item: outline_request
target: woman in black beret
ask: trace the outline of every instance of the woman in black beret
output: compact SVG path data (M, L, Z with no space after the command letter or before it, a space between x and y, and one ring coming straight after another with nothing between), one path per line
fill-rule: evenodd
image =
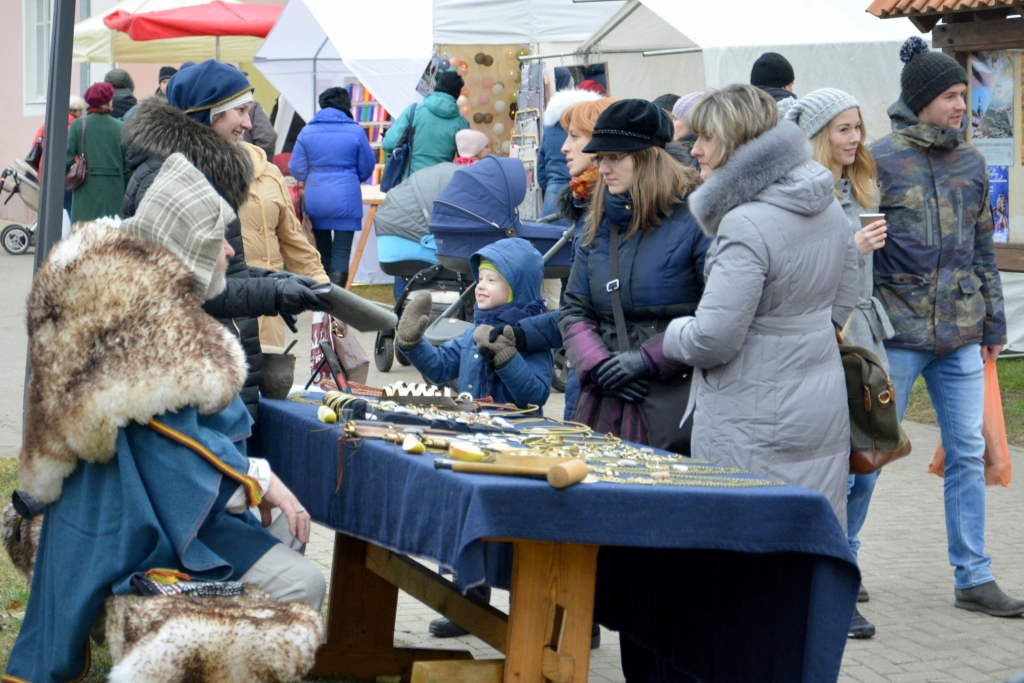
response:
M666 359L662 348L663 332L673 318L694 313L703 290L703 260L709 242L687 208L687 195L701 183L697 172L678 163L664 149L673 136L672 122L662 110L646 100L630 99L611 104L598 119L586 151L600 174L585 229L570 275L560 321L566 352L582 386L573 414L573 420L638 443L689 454L689 432L679 426L687 402L690 368Z

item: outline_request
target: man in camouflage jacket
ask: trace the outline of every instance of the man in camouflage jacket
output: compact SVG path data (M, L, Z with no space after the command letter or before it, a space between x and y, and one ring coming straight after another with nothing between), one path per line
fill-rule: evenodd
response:
M929 50L918 37L904 43L900 99L889 109L893 132L870 146L878 167L881 195L880 208L888 223L887 243L874 254L875 290L897 334L885 342L901 420L915 379L923 375L938 417L945 451L944 489L949 558L955 572L955 607L998 616L1024 615L1024 601L1013 599L998 588L990 569L991 558L984 553L985 512L984 441L982 434L984 394L983 361L997 358L1007 335L1000 277L996 266L987 167L983 156L964 140L963 127L967 79L964 69L951 57ZM853 507L851 513L866 515L867 503Z

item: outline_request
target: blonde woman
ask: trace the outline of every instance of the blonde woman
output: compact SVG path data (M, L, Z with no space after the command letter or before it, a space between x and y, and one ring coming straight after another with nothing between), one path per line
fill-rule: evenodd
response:
M814 91L796 101L786 113L786 118L796 123L811 140L814 160L832 171L836 194L845 212L859 252L859 288L857 305L842 333L847 343L867 348L878 357L887 371L889 367L883 341L894 335L893 328L881 303L873 294L873 252L884 246L887 234L885 219L872 222L865 227L861 227L860 215L877 212L879 197L876 166L873 157L863 143L866 134L858 103L850 94L837 89L826 88ZM863 475L850 475L848 482L847 507L848 541L855 558L860 546L859 532L863 526L878 473ZM867 638L875 635L875 627L856 611L848 634L854 638ZM868 601L867 591L861 586L859 601Z
M704 96L689 113L688 123L698 136L691 153L699 160L704 184L689 198L692 212L712 241L706 259L704 295L694 315L675 319L665 333L664 351L669 358L694 366L693 456L744 469L823 493L845 529L850 434L845 380L834 332L846 323L857 301L857 253L846 216L835 197L832 172L811 159L810 144L797 126L788 122L778 124L778 107L769 95L750 85L732 85Z

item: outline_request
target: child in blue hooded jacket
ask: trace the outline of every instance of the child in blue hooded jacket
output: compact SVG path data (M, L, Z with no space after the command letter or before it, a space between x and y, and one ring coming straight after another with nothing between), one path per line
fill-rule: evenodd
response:
M542 255L527 241L519 238L507 238L487 246L475 253L470 260L473 273L477 280L474 325L461 337L436 348L422 338L430 321L432 304L429 292L419 293L404 310L396 334L399 347L414 366L431 382L439 384L458 378L460 392L469 392L475 399L490 396L497 403L513 403L521 408L545 405L551 389L554 359L551 350L522 354L517 351L514 336L510 330L490 341L491 329L514 325L523 319L546 312L546 307L540 295L544 267Z

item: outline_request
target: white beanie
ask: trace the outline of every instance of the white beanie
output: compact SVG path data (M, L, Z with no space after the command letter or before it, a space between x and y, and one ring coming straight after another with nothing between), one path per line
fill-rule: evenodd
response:
M784 113L785 119L792 121L798 125L807 137L811 138L828 125L830 121L842 112L859 106L856 100L849 94L841 90L832 88L824 88L813 91L794 101Z
M464 129L457 132L455 137L458 153L460 157L474 157L482 151L489 144L489 138L485 133L470 129Z

